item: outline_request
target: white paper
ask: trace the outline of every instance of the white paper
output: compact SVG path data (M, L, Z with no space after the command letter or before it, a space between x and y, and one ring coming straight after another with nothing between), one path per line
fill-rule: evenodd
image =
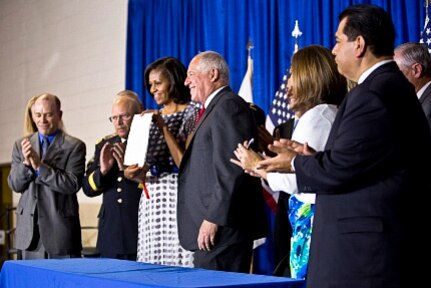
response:
M127 140L127 144L125 153L124 164L129 165L138 164L141 168L145 163L148 144L150 127L152 120L153 113L147 113L143 115L135 114L133 119Z

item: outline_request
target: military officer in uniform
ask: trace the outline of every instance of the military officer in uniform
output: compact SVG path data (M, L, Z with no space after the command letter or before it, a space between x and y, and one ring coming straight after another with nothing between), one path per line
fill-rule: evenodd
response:
M134 114L141 113L143 107L134 91L126 90L118 93L112 105L112 114L109 118L115 128L115 133L103 138L96 144L94 157L88 163L82 187L85 194L90 197L103 196L102 204L99 213L97 248L101 257L132 260L136 260L137 248L138 220L138 209L139 201L142 191L136 182L131 181L124 177L123 170L124 153L127 139Z

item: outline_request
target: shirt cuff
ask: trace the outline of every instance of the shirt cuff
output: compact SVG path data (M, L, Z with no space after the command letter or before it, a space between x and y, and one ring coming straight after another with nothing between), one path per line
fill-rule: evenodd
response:
M291 164L290 162L291 167L291 171L289 172L293 173L295 172L295 170L294 161L296 157L295 155L291 160Z

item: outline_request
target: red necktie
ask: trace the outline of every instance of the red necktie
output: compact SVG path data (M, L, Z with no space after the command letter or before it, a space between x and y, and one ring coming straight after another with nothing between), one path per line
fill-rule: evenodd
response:
M200 110L196 120L196 123L198 123L205 111L205 106L202 106L202 108Z

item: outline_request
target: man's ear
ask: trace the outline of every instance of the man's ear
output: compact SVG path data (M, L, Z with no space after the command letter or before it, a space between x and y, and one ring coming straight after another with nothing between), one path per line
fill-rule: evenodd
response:
M422 65L418 63L414 63L411 67L413 71L413 75L416 79L420 78L423 74L423 69Z
M212 68L209 72L210 80L213 82L217 82L219 80L220 76L219 70L214 68Z
M362 38L364 37L360 35L356 37L355 41L356 49L356 53L355 53L358 58L361 57L365 54L367 46L364 38Z

